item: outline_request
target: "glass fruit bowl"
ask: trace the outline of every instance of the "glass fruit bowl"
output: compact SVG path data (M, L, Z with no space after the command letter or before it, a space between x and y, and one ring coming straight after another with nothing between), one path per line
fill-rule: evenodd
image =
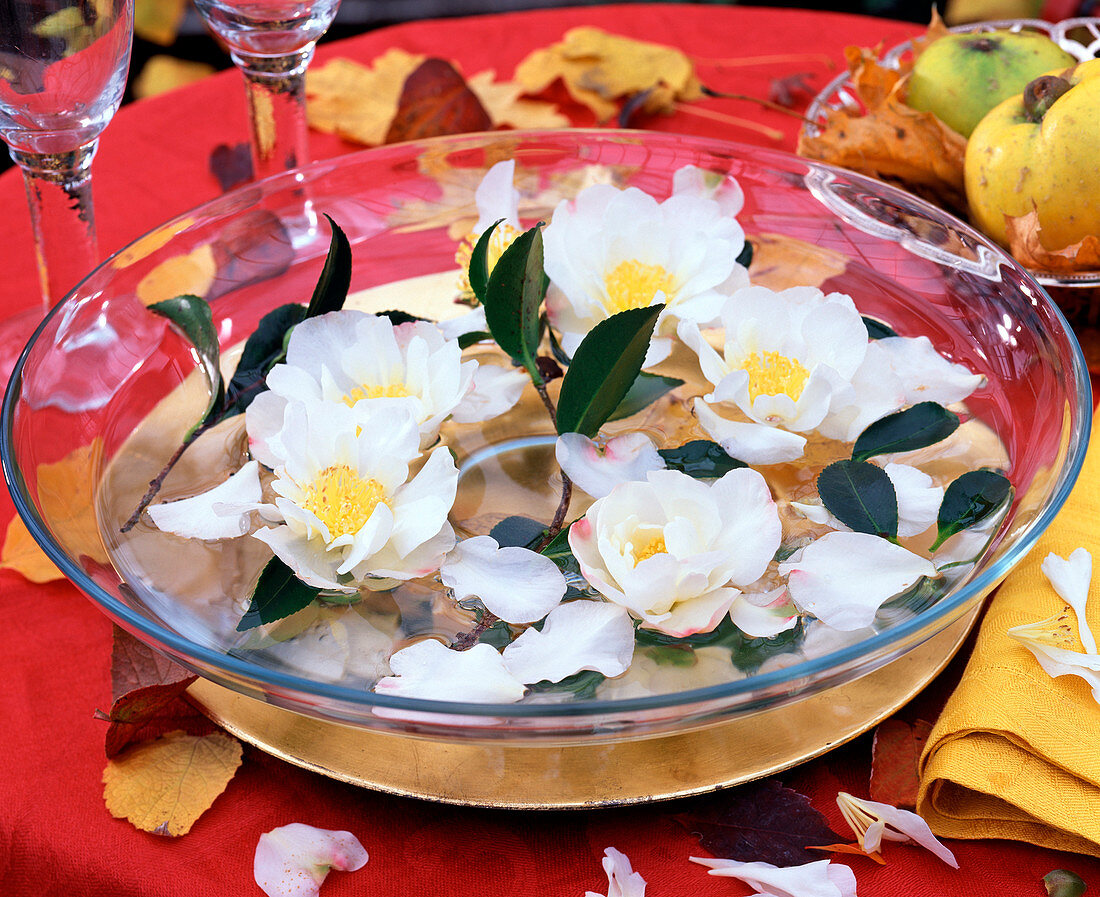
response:
M12 377L3 408L3 464L18 510L50 558L114 622L199 675L191 698L228 729L290 761L371 787L455 802L517 807L580 806L652 799L707 790L784 768L855 736L902 705L951 659L986 596L1032 546L1062 506L1081 468L1091 413L1088 377L1079 346L1058 309L1029 274L982 237L938 209L881 183L789 155L719 141L628 131L563 131L462 136L392 146L330 160L238 190L174 219L105 262L52 311L29 344ZM370 676L384 675L390 640L381 650L371 634L384 627L408 635L424 624L380 593L355 605L315 611L340 622L318 636L315 619L251 634L235 630L263 545L236 552L174 541L167 549L143 523L128 542L118 529L208 403L202 360L184 336L146 306L184 292L207 298L225 359L278 304L309 299L329 246L328 214L348 235L354 258L350 302L375 312L395 308L437 320L458 315L456 247L478 217L473 192L491 165L514 158L522 219L534 223L590 182L637 186L659 199L670 195L674 173L686 165L737 178L745 196L738 218L754 250L750 277L775 289L802 284L850 294L862 315L886 323L901 335L926 335L941 354L984 376L984 384L967 400L965 418L989 438L1015 489L1010 506L989 535L978 563L932 604L883 610L873 626L809 649L706 678L676 674L662 685L605 690L570 701L548 698L493 704L417 699L369 691ZM460 492L451 521L462 534L482 533L508 512L548 518L553 436L545 419L520 416L520 434L486 428L474 443L456 448ZM169 498L240 446L224 440L188 450L163 486Z

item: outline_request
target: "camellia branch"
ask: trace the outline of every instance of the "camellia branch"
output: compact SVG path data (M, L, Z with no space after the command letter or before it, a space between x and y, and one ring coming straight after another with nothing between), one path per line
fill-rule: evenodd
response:
M181 444L172 455L162 470L150 481L147 489L133 513L120 529L120 533L127 533L137 524L146 509L160 491L165 479L180 459L185 451L194 441L211 427L213 423L208 423L196 428Z

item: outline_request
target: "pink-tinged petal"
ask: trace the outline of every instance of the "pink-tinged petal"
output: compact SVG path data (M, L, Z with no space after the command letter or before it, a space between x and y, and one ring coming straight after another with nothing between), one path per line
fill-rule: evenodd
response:
M246 534L250 528L250 514L259 507L262 500L262 492L259 476L259 463L254 460L247 463L225 481L212 489L189 498L150 506L147 511L154 524L162 531L192 539L213 540L235 538Z
M984 376L973 373L963 365L951 362L938 353L926 336L913 338L893 337L877 340L876 344L887 354L890 364L905 388L905 404L912 404L925 401L930 401L945 405L964 400L984 383Z
M1046 673L1053 678L1065 675L1073 675L1082 679L1090 686L1094 700L1100 705L1100 654L1090 654L1074 650L1074 642L1064 613L1059 613L1045 620L1013 627L1008 630L1008 635L1028 648Z
M381 678L374 687L376 693L429 700L482 703L513 703L521 699L525 692L524 685L507 671L499 651L486 644L477 644L465 651L454 650L433 639L426 639L394 653L390 659L390 666L395 675Z
M758 891L757 897L856 897L856 882L854 874L849 867L824 860L797 866L779 867L763 862L742 862L734 860L712 858L690 857L690 861L709 867L709 874L718 876L736 878Z
M699 424L729 455L750 465L784 463L797 460L803 456L806 438L798 434L763 424L729 420L721 417L701 398L695 398L694 411Z
M479 598L488 610L508 623L528 623L541 619L558 605L567 588L563 574L552 560L531 550L520 547L501 547L490 536L476 536L459 542L440 567L442 582L452 590L456 599L460 601L473 597Z
M607 897L645 897L646 881L641 875L633 870L630 861L624 854L612 847L605 848L602 865L608 877L608 886ZM604 897L595 892L587 891L585 897Z
M602 498L620 483L645 479L649 471L663 469L666 465L649 436L636 430L610 439L602 450L596 442L579 433L565 433L558 437L555 448L556 460L575 485L594 498Z
M740 591L734 588L717 588L698 597L676 603L668 614L659 617L646 615L647 627L660 631L676 638L683 638L702 632L709 632L717 626L729 610Z
M837 798L838 807L853 830L862 847L869 852L877 851L882 840L903 841L912 841L927 849L953 868L959 868L953 853L934 836L926 822L917 814L888 804L857 798L846 792L839 792Z
M738 596L729 610L729 615L733 623L748 636L755 638L769 638L792 628L797 624L799 617L797 609L791 604L785 587L780 587L769 592L760 594L743 594Z
M798 607L812 614L833 629L854 630L870 625L882 603L912 586L922 576L935 577L939 574L931 561L877 536L854 532L833 532L822 536L800 551L792 561L778 565L780 574L787 577L791 598Z
M1092 567L1092 556L1084 547L1077 547L1066 560L1052 552L1042 562L1041 569L1060 597L1070 605L1076 614L1080 638L1087 654L1097 654L1096 641L1087 621L1086 606L1091 585Z
M610 678L621 675L630 665L634 647L634 628L629 613L622 607L601 601L581 599L562 604L550 612L541 631L530 627L503 650L505 668L522 683L531 684L545 680L557 682L582 670L595 670Z
M254 862L254 875L256 883L268 897L315 897L330 870L354 871L363 867L369 858L367 852L357 838L349 832L325 830L299 823L294 823L262 834L257 845Z
M472 378L470 387L461 401L453 410L452 417L456 422L465 423L485 421L510 411L519 400L524 389L530 381L527 372L491 364L478 364Z

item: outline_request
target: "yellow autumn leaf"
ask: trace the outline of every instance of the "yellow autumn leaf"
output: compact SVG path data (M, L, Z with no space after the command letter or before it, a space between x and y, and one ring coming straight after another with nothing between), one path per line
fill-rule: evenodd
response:
M64 578L63 575L37 544L31 535L20 517L16 516L9 522L0 556L0 569L7 569L19 573L31 582L42 583Z
M161 46L169 46L175 42L180 24L186 11L187 0L135 0L134 13L134 31L137 36Z
M138 828L152 833L173 836L185 835L195 822L225 789L241 762L242 748L237 740L222 732L195 737L176 730L154 740L133 745L108 763L103 775L105 804L115 818L125 818Z
M586 26L571 29L560 43L533 52L520 63L514 76L526 93L538 94L560 77L573 99L591 109L599 121L607 121L618 112L616 100L648 91L648 97L642 108L647 113L672 112L675 103L695 100L703 97L702 88L689 57L681 51L664 45L635 40Z
M192 217L188 217L169 225L164 225L148 233L116 254L110 261L113 268L122 269L138 262L162 247L176 235L191 226L196 220Z
M215 69L210 64L180 59L163 54L158 54L150 57L133 83L133 92L136 98L151 97L200 80L213 73Z
M210 244L203 244L191 252L167 258L151 270L139 283L136 290L137 296L146 306L184 294L203 296L208 292L213 283L217 270L214 254Z
M468 78L467 83L490 116L495 126L504 126L519 129L547 129L567 127L571 124L570 119L558 110L555 104L542 101L523 99L524 87L516 82L495 82L495 71L485 70Z

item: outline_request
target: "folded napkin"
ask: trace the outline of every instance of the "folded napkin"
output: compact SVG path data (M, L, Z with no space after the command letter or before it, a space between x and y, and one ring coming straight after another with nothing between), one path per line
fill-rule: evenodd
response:
M1019 840L1050 848L1100 856L1100 709L1086 683L1077 676L1050 678L1027 648L1007 635L1008 628L1046 619L1066 607L1039 568L1050 551L1067 558L1076 547L1086 547L1095 559L1095 572L1088 608L1089 626L1100 633L1100 439L1100 425L1095 425L1080 479L1054 523L993 596L964 675L935 726L922 756L918 810L937 835L952 838L997 838Z

